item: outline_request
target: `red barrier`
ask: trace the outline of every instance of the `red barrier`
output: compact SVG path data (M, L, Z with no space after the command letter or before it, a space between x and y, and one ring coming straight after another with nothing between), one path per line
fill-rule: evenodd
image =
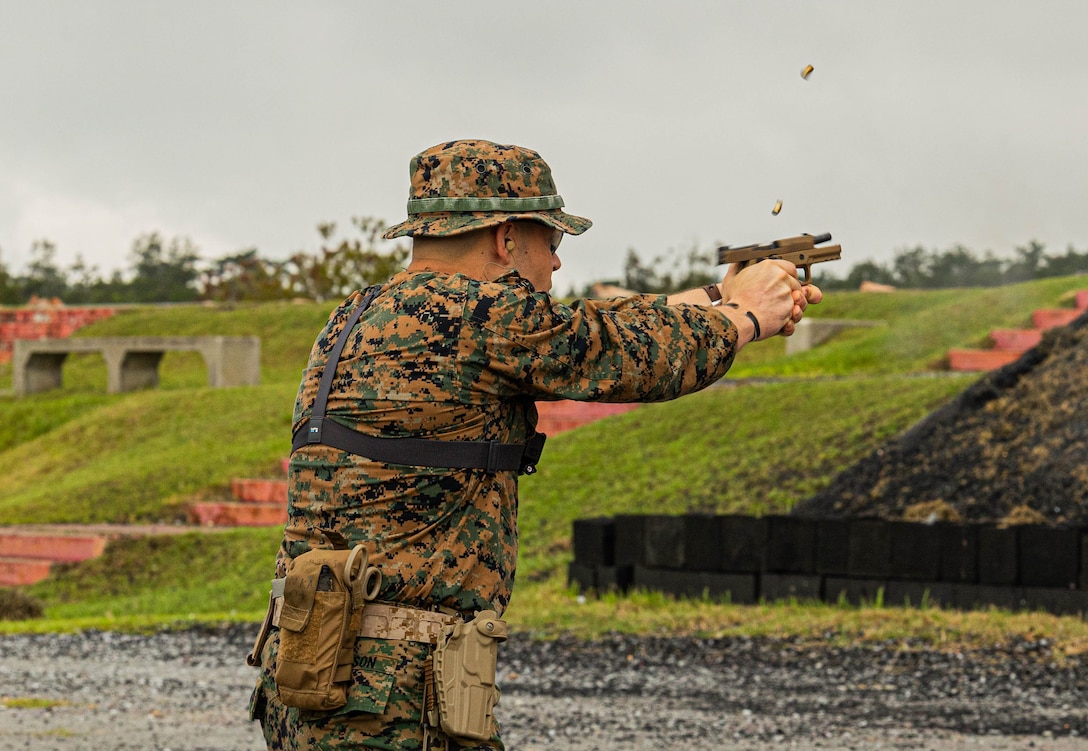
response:
M563 400L552 402L536 402L539 417L537 430L548 435L553 435L570 430L612 415L622 414L637 408L639 404L623 403L600 403Z
M0 586L11 587L32 584L47 578L51 568L52 562L47 560L35 560L16 558L0 558Z
M997 329L990 332L990 336L994 343L995 349L1023 353L1037 345L1041 341L1042 331L1038 329Z
M270 503L287 504L287 480L257 479L247 479L237 478L232 481L232 494L236 501L247 503Z
M1033 312L1032 319L1033 324L1036 328L1044 330L1067 325L1071 323L1084 312L1083 310L1068 308L1061 308L1057 309L1041 309Z
M0 533L0 554L6 557L42 559L55 561L74 562L96 557L102 554L106 545L106 538L99 536L83 536L43 533L37 534L25 533Z
M10 362L13 348L12 342L17 339L66 338L79 329L89 324L113 315L115 311L113 308L65 308L58 300L51 303L39 303L24 307L0 310L0 363Z
M195 522L205 526L281 526L287 522L286 504L231 503L227 502L197 502L190 507L190 515Z
M1022 355L1018 352L1009 350L977 350L953 349L948 351L949 366L951 370L968 372L987 371L996 369L1016 360Z

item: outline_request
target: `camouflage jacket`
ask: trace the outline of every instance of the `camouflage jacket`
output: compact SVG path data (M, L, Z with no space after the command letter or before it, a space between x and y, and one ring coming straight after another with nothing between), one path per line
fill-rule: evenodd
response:
M328 400L328 416L357 431L380 436L408 436L446 440L496 440L517 444L532 434L536 419L535 400L661 401L699 390L719 379L732 364L738 332L723 315L712 309L689 305L668 306L663 296L579 301L570 306L559 304L513 273L495 282L481 282L464 276L403 271L389 280L348 338ZM493 609L502 614L510 599L517 553L517 477L514 471L454 470L380 463L317 444L294 452L289 467L289 519L277 561L277 576L284 576L287 559L320 544L320 530L336 530L351 544L366 543L383 574L381 599L417 606L442 605L464 611ZM329 351L361 295L358 291L339 306L315 341L292 415L296 430L309 417Z

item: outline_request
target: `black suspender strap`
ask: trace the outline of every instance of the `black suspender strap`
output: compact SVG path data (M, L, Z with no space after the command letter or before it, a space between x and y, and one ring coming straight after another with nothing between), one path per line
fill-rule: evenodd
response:
M347 320L330 353L323 371L311 416L293 435L292 452L306 445L318 444L325 445L379 462L445 468L480 469L490 472L515 470L522 474L534 474L547 436L537 432L524 444L509 444L496 441L445 441L426 439L370 436L350 429L326 417L327 402L337 366L349 335L363 313L380 291L380 287L372 286Z
M370 305L382 288L375 285L369 288L366 294L347 319L328 357L323 371L308 427L306 443L322 443L322 424L325 418L328 398L337 367L348 337L363 313Z
M376 285L371 287L348 317L329 355L329 359L325 360L325 366L321 371L321 383L318 387L318 396L313 402L313 410L310 414L310 420L306 443L321 443L321 424L325 418L325 408L329 402L329 393L332 389L339 358L344 352L344 347L347 343L347 338L364 312L383 289Z

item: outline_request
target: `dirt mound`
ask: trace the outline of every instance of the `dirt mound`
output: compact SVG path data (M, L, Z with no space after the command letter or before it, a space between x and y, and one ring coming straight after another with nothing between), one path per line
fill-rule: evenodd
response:
M913 518L921 508L940 508L946 517L954 514L969 522L1009 522L1028 517L1054 524L1071 523L1088 524L1088 312L1068 326L1047 331L1039 345L1014 362L982 378L953 401L929 415L910 430L835 478L829 487L793 508L796 516Z

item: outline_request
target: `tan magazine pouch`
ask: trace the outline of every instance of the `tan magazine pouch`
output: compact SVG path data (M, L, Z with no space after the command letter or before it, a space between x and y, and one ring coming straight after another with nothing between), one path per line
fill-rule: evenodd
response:
M318 711L338 709L346 704L354 654L354 645L362 620L363 604L377 595L381 582L381 575L376 568L367 566L367 551L363 545L357 545L351 550L314 549L293 559L288 566L284 587L283 605L279 620L280 644L275 675L275 681L280 699L285 706Z
M507 639L508 627L495 611L480 611L474 620L445 627L440 637L433 656L433 673L439 726L444 733L456 739L489 740L494 732L493 708L499 701L499 692L496 683L497 650L499 642Z

